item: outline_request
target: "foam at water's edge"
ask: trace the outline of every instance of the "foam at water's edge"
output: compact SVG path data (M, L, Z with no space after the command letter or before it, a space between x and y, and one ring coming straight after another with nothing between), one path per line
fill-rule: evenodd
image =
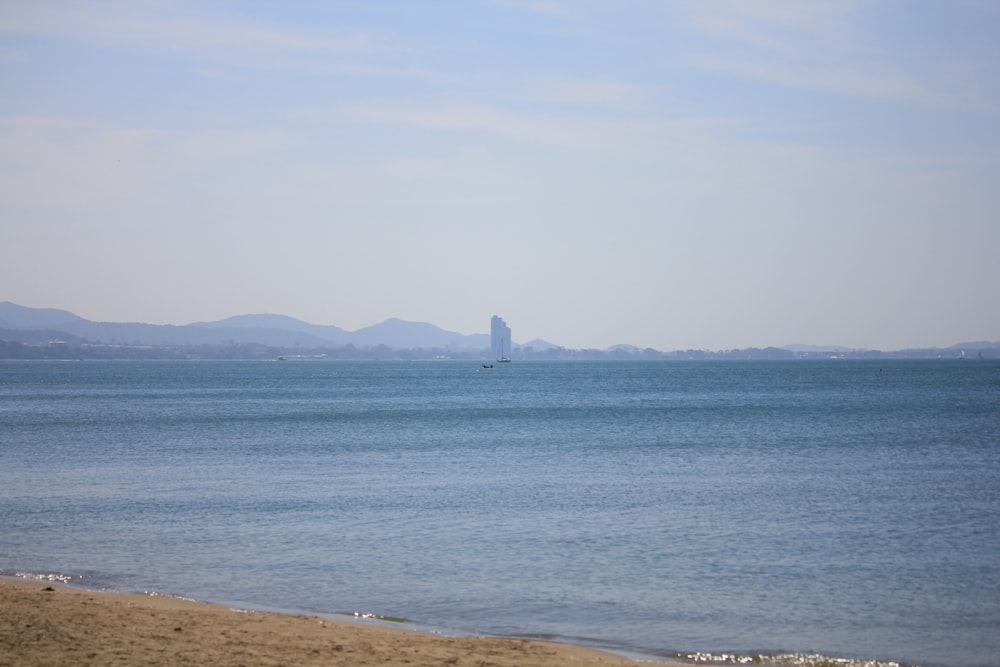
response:
M779 667L919 667L915 665L906 665L893 661L882 661L869 659L839 658L817 654L807 654L795 653L746 655L722 653L718 654L704 653L701 652L677 656L683 659L700 664L741 664L764 665Z
M58 573L39 573L8 571L0 571L0 576L17 578L22 579L38 581L48 581L69 584L81 578L80 576L69 575Z

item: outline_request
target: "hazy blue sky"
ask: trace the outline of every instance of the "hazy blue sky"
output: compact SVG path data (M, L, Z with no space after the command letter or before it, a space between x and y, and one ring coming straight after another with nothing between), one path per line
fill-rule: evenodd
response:
M604 347L623 342L666 350L816 343L887 349L1000 338L1000 3L989 0L683 1L587 0L224 2L66 2L6 0L0 4L0 300L72 310L89 319L180 324L270 311L354 330L395 316L465 333L486 333L492 313L504 316L519 343L538 337L571 347Z

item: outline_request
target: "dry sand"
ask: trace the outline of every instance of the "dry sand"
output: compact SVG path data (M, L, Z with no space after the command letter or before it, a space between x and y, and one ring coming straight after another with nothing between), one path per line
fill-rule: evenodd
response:
M0 578L0 666L45 665L274 665L393 666L448 665L478 667L553 667L557 665L645 665L617 655L578 646L518 639L447 637L391 627L310 616L238 611L224 607L166 596L129 595L78 589L42 582Z

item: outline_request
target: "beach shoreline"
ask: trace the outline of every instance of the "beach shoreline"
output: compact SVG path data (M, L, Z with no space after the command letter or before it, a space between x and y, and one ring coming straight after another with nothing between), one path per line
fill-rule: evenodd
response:
M390 667L436 665L515 667L554 667L558 665L677 665L681 663L650 659L639 660L589 647L530 639L490 637L445 636L407 628L313 615L238 610L215 604L165 595L146 595L82 589L55 582L0 577L0 667L19 665L183 664L225 666L234 665L384 665Z

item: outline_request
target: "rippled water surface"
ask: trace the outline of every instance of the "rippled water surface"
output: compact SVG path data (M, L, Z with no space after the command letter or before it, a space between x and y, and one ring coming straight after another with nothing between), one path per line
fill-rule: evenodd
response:
M517 362L486 369L469 362L0 362L0 572L68 575L81 585L166 592L242 606L332 614L360 612L399 618L450 632L540 635L657 655L783 661L806 665L830 657L892 661L929 666L977 667L1000 664L1000 364L989 361L837 361L784 362Z

